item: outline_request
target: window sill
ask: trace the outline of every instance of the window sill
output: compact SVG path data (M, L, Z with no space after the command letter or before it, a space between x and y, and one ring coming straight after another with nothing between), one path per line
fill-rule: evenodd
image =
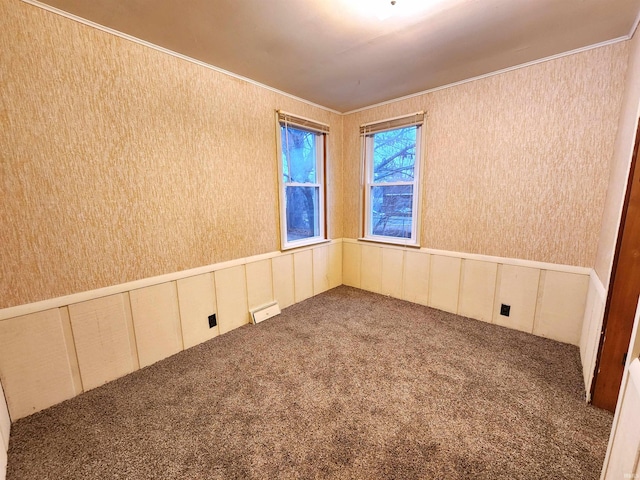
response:
M299 243L292 244L286 245L281 246L281 251L287 251L316 245L321 244L330 243L332 240L323 238L321 239L314 239L307 241Z
M361 237L356 240L369 243L385 244L397 246L402 247L406 247L420 249L421 245L412 241L404 241L400 240L396 241L392 239L382 238L371 238Z

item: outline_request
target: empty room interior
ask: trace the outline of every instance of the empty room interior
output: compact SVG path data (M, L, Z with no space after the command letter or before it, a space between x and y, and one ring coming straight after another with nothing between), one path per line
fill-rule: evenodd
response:
M2 185L0 267L0 480L147 478L640 478L640 347L638 301L640 289L640 167L636 167L640 105L640 0L395 0L278 0L148 1L0 0Z

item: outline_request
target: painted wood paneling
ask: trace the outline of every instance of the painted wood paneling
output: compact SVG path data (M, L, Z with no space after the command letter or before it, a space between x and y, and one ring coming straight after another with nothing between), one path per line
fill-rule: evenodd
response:
M617 416L613 438L606 471L605 479L610 480L638 478L634 475L638 470L638 458L640 454L640 430L638 426L640 422L640 360L636 359L630 364L628 374L623 377L623 385L621 386L622 398Z
M361 263L360 286L362 289L376 293L381 293L382 283L382 255L383 247L373 245L363 244L361 247Z
M0 449L0 480L5 480L6 476L7 462L7 451L4 449Z
M580 342L582 324L584 317L587 292L589 285L589 276L560 272L546 271L540 286L542 293L536 315L533 332L534 334L578 346Z
M0 375L7 401L11 418L14 421L75 396L74 386L59 309L58 308L0 322Z
M340 243L329 245L329 288L334 288L343 284L343 245L341 241Z
M600 337L604 314L604 309L606 300L605 295L605 290L596 274L594 272L590 277L580 343L580 351L582 363L586 396L588 401L590 400L591 384L594 376Z
M273 290L273 281L271 259L267 259L259 261L246 263L246 267L248 306L250 310L264 305L273 301L274 297Z
M294 261L294 274L295 296L295 302L299 302L304 300L313 296L313 265L312 250L305 250L293 253Z
M540 269L510 265L500 265L498 272L498 285L493 316L493 323L510 328L532 333L538 294L538 290L540 275ZM501 304L511 305L509 317L500 315Z
M404 259L403 299L412 302L424 305L428 305L429 297L430 254L414 251L406 251Z
M362 257L359 243L344 242L342 245L342 282L346 285L353 287L360 288L360 267Z
M404 251L400 249L384 248L382 251L382 264L381 287L381 293L396 298L402 298L403 284Z
M457 314L462 258L437 255L432 255L430 267L430 280L429 284L430 288L429 303L431 307Z
M216 303L213 273L204 274L181 279L176 282L179 304L180 318L184 349L189 348L216 337L219 333L218 325L212 328L209 327L208 317L216 312Z
M72 377L74 391L77 396L84 391L80 372L74 337L71 325L68 306L64 306L59 309L60 317L67 350L67 356Z
M175 281L131 291L130 297L138 354L141 368L147 366L181 351L183 346L176 286Z
M313 294L316 295L329 289L329 246L324 246L320 247L317 247L312 250L313 260Z
M317 273L324 268L327 281L339 281L344 266L345 276L355 278L359 284L364 278L369 287L378 285L381 293L397 296L416 303L429 304L429 297L440 301L435 308L452 311L457 303L459 313L474 317L476 311L486 313L486 301L492 297L489 287L497 270L496 309L499 293L511 301L512 313L510 319L519 322L518 310L528 302L521 302L517 294L527 291L526 300L533 298L533 312L538 312L537 321L547 308L560 320L566 313L553 295L567 289L563 279L585 276L566 266L558 266L562 271L548 271L553 265L543 264L538 268L517 264L522 260L512 259L512 264L502 264L499 258L470 258L450 252L438 253L380 245L366 244L347 241L289 253L272 254L254 259L240 259L236 262L218 266L218 270L176 279L159 284L105 297L101 297L56 309L64 345L67 351L67 368L74 394L80 393L73 387L73 349L77 349L79 385L86 382L85 389L94 388L87 370L85 321L81 315L109 318L112 299L118 298L122 309L117 308L113 327L128 340L129 351L134 370L138 367L138 347L142 356L142 366L149 361L149 346L141 329L144 324L153 333L172 323L163 316L176 307L179 328L174 336L183 340L186 349L209 338L208 322L204 322L205 329L190 340L189 325L201 327L200 320L216 310L216 296L219 302L217 314L220 334L249 323L249 302L255 302L271 288L282 309L300 299L295 297L295 290L306 292L302 299L319 292ZM536 323L535 333L552 337L565 326L562 322ZM592 299L585 310L594 309L592 316L601 319L601 304ZM116 335L110 340L118 351L126 350L121 338ZM568 288L577 305L584 296L579 289ZM172 307L158 306L159 300L172 299ZM581 344L581 354L587 344L595 343L585 337ZM152 308L156 308L163 314L155 315ZM148 318L141 323L142 311ZM69 333L64 331L68 319ZM15 319L0 322L6 325ZM0 375L4 365L0 360ZM510 322L507 327L518 328ZM159 357L168 356L165 351Z
M497 270L498 266L496 263L465 259L463 262L459 304L458 312L460 315L488 322L492 322L496 286Z
M590 332L592 328L592 320L595 301L595 290L592 283L593 279L591 278L588 286L585 304L585 309L582 324L582 330L580 338L580 355L583 368L583 373L586 368L588 360L587 357L588 343Z
M294 279L293 258L293 254L287 254L272 258L272 268L274 295L281 308L285 308L295 303L295 286Z
M250 322L246 285L245 265L242 265L226 269L215 271L215 283L219 329L221 335L234 329L247 324Z
M131 309L131 305L130 292L128 291L123 293L122 292L123 298L124 308L127 325L129 334L130 344L132 355L133 367L134 371L140 369L140 364L139 360L138 349L135 336L135 329L133 321L133 317Z
M11 425L11 421L8 408L5 397L3 387L0 381L0 435L1 439L0 443L0 447L4 447L5 452L8 448L9 441L10 435Z
M132 372L134 368L123 295L121 294L101 298L68 306L82 382L85 391L89 390Z

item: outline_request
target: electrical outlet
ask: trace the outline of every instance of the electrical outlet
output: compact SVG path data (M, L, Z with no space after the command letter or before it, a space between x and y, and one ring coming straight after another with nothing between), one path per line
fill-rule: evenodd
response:
M510 316L510 305L502 304L501 303L500 314L500 315L508 317Z
M209 327L209 328L213 328L216 326L217 326L216 314L214 313L208 317Z

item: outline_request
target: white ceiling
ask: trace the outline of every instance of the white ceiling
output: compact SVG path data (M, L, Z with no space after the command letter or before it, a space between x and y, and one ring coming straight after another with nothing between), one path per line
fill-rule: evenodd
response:
M640 10L640 0L397 0L393 7L388 0L189 0L45 0L28 2L46 4L74 15L332 109L345 112L574 50L628 36L634 27ZM376 3L399 15L380 20L375 11Z

